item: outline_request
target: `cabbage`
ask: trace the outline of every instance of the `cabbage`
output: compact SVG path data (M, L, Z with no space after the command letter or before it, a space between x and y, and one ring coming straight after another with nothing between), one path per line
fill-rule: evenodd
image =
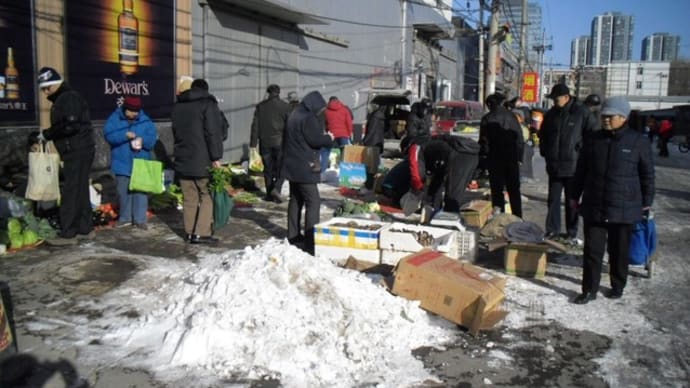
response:
M21 234L22 228L22 226L20 220L16 218L9 218L7 226L8 233L9 235L16 234Z
M13 249L18 249L23 247L24 245L24 241L23 236L20 231L20 233L9 233L10 243L10 248Z
M22 233L23 239L23 243L25 246L32 245L38 242L39 240L38 234L32 230L27 229Z

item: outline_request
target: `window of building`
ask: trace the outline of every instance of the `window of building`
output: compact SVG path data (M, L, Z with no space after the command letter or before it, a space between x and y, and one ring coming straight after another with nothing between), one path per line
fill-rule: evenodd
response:
M641 81L637 81L636 84L636 89L642 89L642 83Z
M643 67L639 67L637 70L637 74L640 75L644 74L643 73L643 69L644 71Z

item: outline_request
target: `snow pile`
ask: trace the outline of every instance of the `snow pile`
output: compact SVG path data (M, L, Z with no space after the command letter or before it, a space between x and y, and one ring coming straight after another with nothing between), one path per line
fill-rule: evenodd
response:
M135 320L122 321L123 326L109 329L101 340L104 346L113 348L112 355L133 366L147 366L169 378L183 365L218 378L260 378L266 376L279 379L285 387L347 387L371 383L392 387L409 386L433 378L410 351L421 346L438 346L453 339L455 334L454 326L430 316L414 303L393 296L362 274L339 268L329 262L312 257L283 242L273 239L255 248L247 248L242 252L207 256L186 270L185 277L174 264L165 272L159 265L136 276L164 288L163 292L148 295L143 289L140 293L141 304L136 306L142 315ZM131 287L123 298L136 299ZM153 301L151 295L161 296Z

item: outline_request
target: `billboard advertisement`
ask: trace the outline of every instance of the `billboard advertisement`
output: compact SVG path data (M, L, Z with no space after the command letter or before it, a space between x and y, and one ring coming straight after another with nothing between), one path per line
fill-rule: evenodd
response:
M538 73L534 72L525 72L523 76L523 84L521 88L521 100L526 103L534 103L538 102L539 95L538 92L539 77Z
M1 125L24 124L32 124L36 122L36 90L34 68L34 44L32 34L32 26L33 22L31 0L0 0L0 121Z
M66 0L67 58L68 80L73 87L84 95L90 106L92 119L104 121L128 94L142 97L144 111L153 119L168 119L174 102L175 67L175 2L150 0Z

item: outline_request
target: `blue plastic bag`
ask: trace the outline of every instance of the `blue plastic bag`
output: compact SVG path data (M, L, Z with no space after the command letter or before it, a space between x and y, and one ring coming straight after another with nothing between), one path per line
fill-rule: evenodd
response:
M654 219L643 219L634 225L630 241L630 251L629 253L631 265L642 265L646 264L653 253L656 251L657 241L656 227Z

